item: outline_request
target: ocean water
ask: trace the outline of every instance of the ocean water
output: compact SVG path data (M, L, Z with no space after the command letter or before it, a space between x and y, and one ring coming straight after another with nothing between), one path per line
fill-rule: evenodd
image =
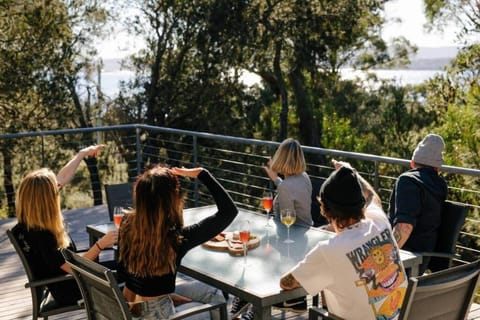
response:
M440 70L422 70L400 69L398 70L375 70L374 73L381 79L391 79L402 85L413 84L419 84L438 74L443 74L444 72ZM102 72L101 77L102 88L105 94L111 98L118 94L120 82L123 81L127 81L133 77L133 72L123 70L121 71L112 71ZM341 69L341 75L346 79L355 79L353 78L365 79L365 74L360 71L356 71L348 68ZM254 74L244 73L242 76L242 80L245 84L250 85L257 84L260 80L260 78Z
M101 84L104 94L111 98L113 98L118 94L121 81L127 81L132 78L134 74L132 71L121 70L119 71L110 71L101 73Z

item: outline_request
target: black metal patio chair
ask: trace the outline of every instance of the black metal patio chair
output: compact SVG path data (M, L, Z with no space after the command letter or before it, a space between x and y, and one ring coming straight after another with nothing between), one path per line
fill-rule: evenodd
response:
M113 221L114 209L117 205L118 206L126 208L133 206L133 200L132 196L133 192L133 183L124 183L120 184L108 184L104 185L106 197L108 210L110 221Z
M71 311L83 309L83 305L79 303L70 305L62 305L57 302L49 292L47 287L48 285L64 281L72 281L73 279L72 275L65 275L49 278L38 279L34 274L24 251L25 246L22 240L11 230L6 231L8 237L20 259L24 268L28 281L25 285L25 288L30 288L32 301L32 319L35 320L39 318L47 319L51 316Z
M442 209L442 218L440 227L438 231L438 236L435 250L432 252L415 252L415 254L419 254L425 257L431 257L426 268L433 272L440 271L451 267L453 260L458 257L455 253L456 245L463 225L467 216L468 208L465 204L446 200Z
M475 291L478 285L480 270L480 260L477 261L453 267L437 272L417 277L410 277L408 286L400 314L399 320L415 320L432 319L451 320L466 319L470 308Z
M88 317L89 320L103 320L107 319L116 320L129 320L133 318L128 305L123 295L111 270L81 256L74 253L66 248L61 250L67 262L71 267L75 278L81 290ZM200 313L218 309L222 320L227 320L227 315L226 302L217 304L206 304L190 308L177 313L168 319L182 319Z

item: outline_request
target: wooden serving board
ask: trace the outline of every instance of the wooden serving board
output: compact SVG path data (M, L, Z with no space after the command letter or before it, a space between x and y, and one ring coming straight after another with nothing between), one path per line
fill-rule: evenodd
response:
M203 242L203 247L213 250L224 251L228 252L233 255L243 255L243 245L239 239L234 239L234 232L223 232L214 238L204 243ZM256 235L251 235L248 243L247 244L247 250L254 249L260 245L260 240Z

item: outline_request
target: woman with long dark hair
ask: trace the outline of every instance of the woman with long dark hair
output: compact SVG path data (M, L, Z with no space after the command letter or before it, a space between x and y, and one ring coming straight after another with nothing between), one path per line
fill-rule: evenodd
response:
M124 295L133 308L141 311L142 319L165 319L177 312L196 304L226 301L221 291L198 281L190 281L176 287L176 275L182 259L189 250L211 239L225 229L235 218L238 211L232 200L225 190L207 170L200 168L187 169L183 168L169 168L159 166L146 170L134 183L134 208L126 214L120 227L119 238L119 269L125 281ZM193 225L185 226L183 218L183 198L178 176L197 178L209 189L217 205L218 211L214 214ZM218 314L213 312L199 315L194 319L204 319L217 318Z

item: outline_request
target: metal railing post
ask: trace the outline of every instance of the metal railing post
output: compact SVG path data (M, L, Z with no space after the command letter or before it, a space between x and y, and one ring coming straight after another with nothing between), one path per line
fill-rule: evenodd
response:
M197 137L195 136L193 136L193 166L196 167L198 166L198 152ZM194 204L196 208L198 206L199 194L199 183L197 179L195 179L194 184Z
M379 174L379 165L378 161L374 161L374 189L378 194L379 187L380 189Z
M141 148L140 129L139 127L136 127L136 153L137 153L136 158L137 170L136 175L139 176L141 172L141 158L142 160Z
M41 135L41 141L42 157L42 167L45 167L46 166L45 161L45 150L44 135Z

